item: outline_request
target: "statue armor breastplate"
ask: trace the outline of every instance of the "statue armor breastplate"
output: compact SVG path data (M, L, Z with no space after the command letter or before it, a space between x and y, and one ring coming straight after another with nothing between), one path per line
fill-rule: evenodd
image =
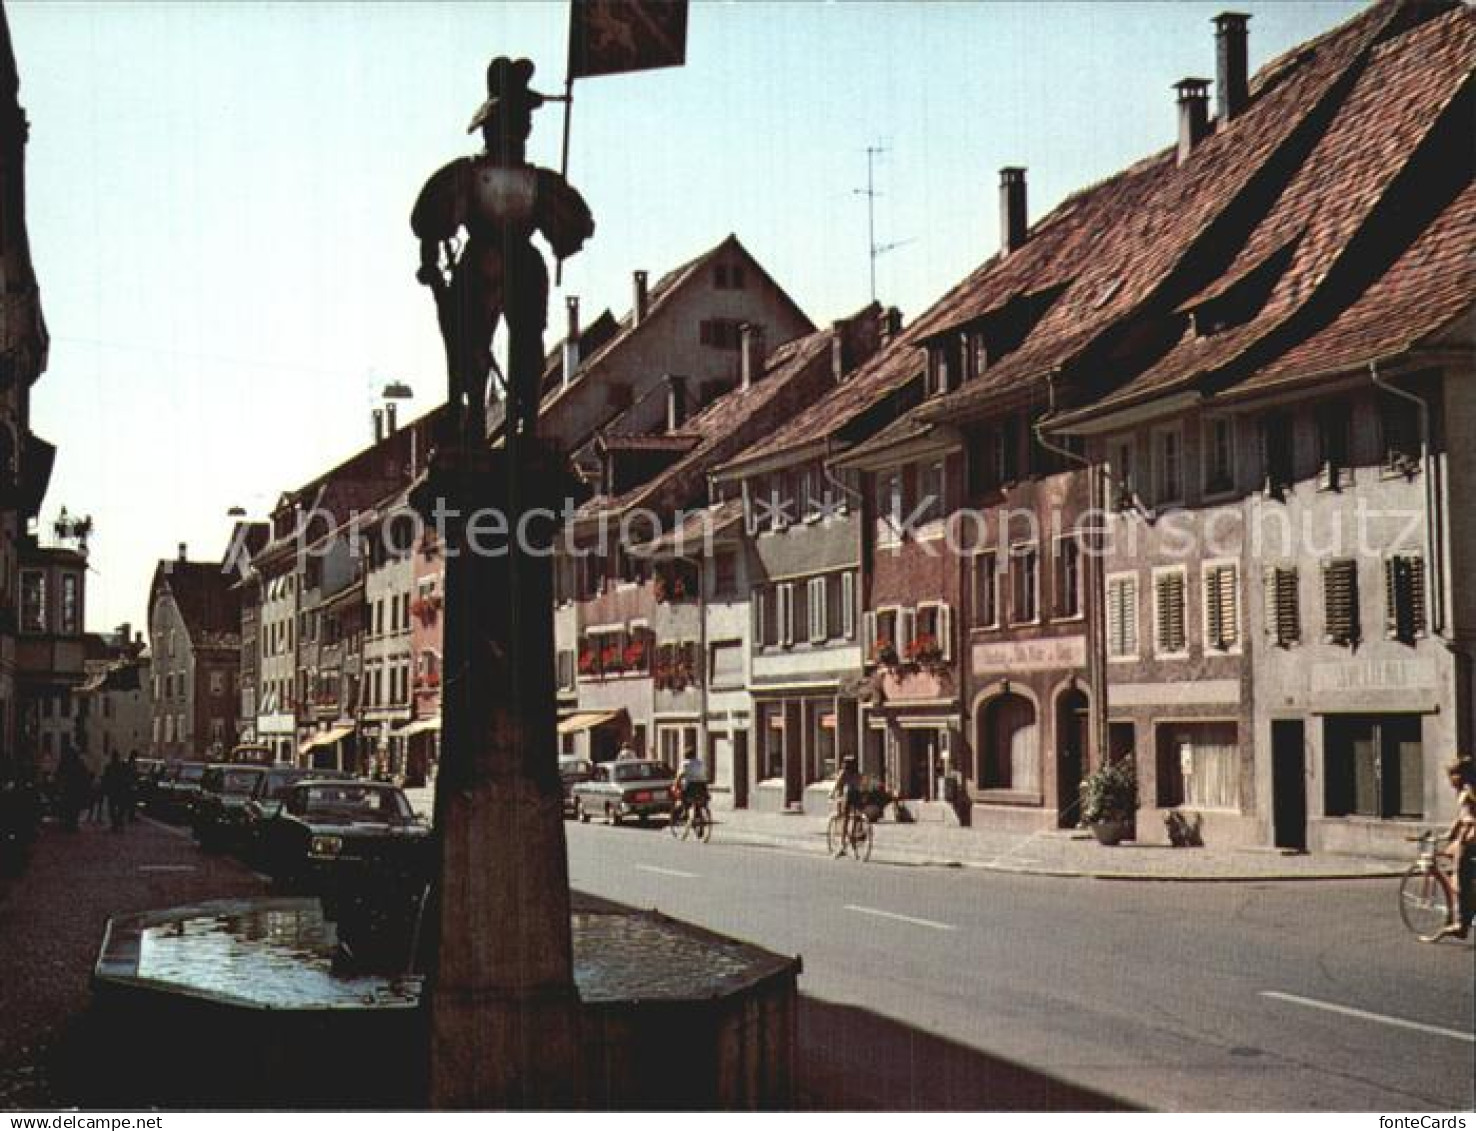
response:
M538 171L531 167L512 168L474 161L470 180L467 225L469 229L498 234L510 227L527 235L534 229L538 189Z

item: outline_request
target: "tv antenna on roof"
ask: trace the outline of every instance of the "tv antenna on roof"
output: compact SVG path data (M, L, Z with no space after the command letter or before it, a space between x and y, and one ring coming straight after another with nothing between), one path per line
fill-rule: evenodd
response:
M874 188L874 165L876 157L889 150L879 144L866 147L867 167L867 185L865 189L852 189L853 194L865 196L867 200L868 212L868 238L871 302L877 301L876 272L876 262L881 255L914 241L910 238L885 244L877 244L875 232L875 200L882 194Z

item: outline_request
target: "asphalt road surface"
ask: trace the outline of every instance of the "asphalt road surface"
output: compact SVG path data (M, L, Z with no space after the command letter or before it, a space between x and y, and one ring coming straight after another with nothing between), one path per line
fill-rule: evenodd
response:
M1476 1100L1473 999L1476 995L1476 952L1470 943L1418 944L1398 920L1394 881L1203 884L1156 884L1010 876L963 869L891 866L723 844L720 825L711 844L673 841L662 829L568 824L571 881L580 890L678 917L803 960L799 1100L804 1106L895 1110L1144 1108L1158 1110L1346 1110L1388 1112L1471 1109Z

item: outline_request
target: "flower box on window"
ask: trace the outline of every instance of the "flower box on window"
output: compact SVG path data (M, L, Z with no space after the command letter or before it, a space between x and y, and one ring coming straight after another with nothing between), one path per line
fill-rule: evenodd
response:
M899 660L897 650L889 638L881 637L876 640L872 649L871 659L873 663L889 666L895 666Z
M910 641L905 650L905 655L908 662L920 665L930 665L940 663L942 659L942 650L940 644L932 634L920 634Z

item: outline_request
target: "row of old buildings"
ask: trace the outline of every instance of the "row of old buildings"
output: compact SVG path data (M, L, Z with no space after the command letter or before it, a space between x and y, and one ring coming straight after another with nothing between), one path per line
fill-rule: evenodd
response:
M876 303L818 328L735 236L655 280L635 271L629 313L584 321L570 298L567 333L547 359L539 431L569 453L579 483L554 567L560 749L601 761L626 744L673 763L689 748L706 754L719 804L780 810L821 805L846 754L892 786L917 817L961 815L978 827L1074 826L1081 777L1108 758L1133 758L1141 785L1140 838L1161 837L1163 813L1192 810L1209 841L1336 850L1402 846L1405 823L1445 813L1441 763L1471 742L1476 595L1460 582L1476 565L1476 515L1458 500L1476 483L1471 313L1476 279L1471 76L1476 16L1467 6L1385 2L1250 73L1248 16L1224 12L1205 41L1217 78L1180 80L1159 112L1174 143L1031 219L1026 169L1005 167L998 188L1001 246L910 323ZM406 505L434 435L435 413L401 427L384 417L371 447L280 500L267 523L241 524L198 617L174 591L189 563L161 563L151 606L157 745L247 740L281 757L421 776L438 755L443 579L438 545ZM170 683L170 635L193 617L205 627Z

